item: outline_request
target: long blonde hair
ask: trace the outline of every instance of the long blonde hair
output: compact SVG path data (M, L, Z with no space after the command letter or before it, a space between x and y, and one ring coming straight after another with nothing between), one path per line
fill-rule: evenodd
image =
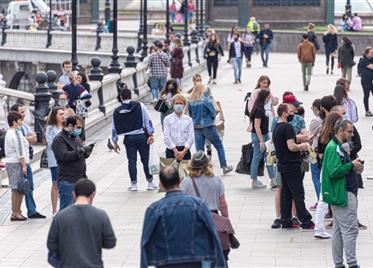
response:
M335 34L337 33L337 29L333 24L329 24L327 27L327 32L326 30L325 34L331 33L329 34Z
M205 89L204 85L200 83L197 83L194 87L191 93L190 98L191 101L196 101L202 99Z

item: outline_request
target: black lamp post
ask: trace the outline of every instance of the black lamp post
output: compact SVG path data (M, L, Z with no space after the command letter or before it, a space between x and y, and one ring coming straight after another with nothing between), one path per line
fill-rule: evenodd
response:
M49 9L50 7L49 14L49 20L47 32L47 41L46 48L49 48L51 46L52 42L52 36L51 31L53 30L52 17L52 0L49 0Z
M203 0L199 0L200 6L200 23L199 30L200 36L204 37L204 20L203 15L204 17L203 4ZM198 14L197 15L198 17Z
M113 17L112 24L113 36L112 55L112 60L108 69L109 73L116 73L120 74L122 70L121 66L118 61L118 55L117 36L117 19L118 11L117 4L117 0L113 0Z
M72 0L72 22L71 26L72 32L72 39L71 37L72 43L71 59L72 65L72 70L75 71L79 70L78 66L77 49L77 0Z
M140 21L138 35L138 40L137 45L136 52L139 52L141 49L142 40L143 28L143 0L140 0Z
M352 1L348 0L346 2L345 8L345 12L348 17L352 17L351 6L351 2Z
M111 10L110 5L111 7L110 0L106 0L105 3L105 12L104 10L105 18L105 23L108 28L109 26L108 31L111 32L110 28L109 25L110 27L111 14Z
M141 55L140 59L142 60L146 57L148 53L147 40L147 0L143 0L143 29L142 48Z
M184 7L185 5L184 14L184 41L183 39L184 46L190 46L190 42L188 32L188 0L184 0Z
M169 0L166 0L166 38L167 42L169 40L170 26L170 15L169 4Z
M199 23L200 25L199 14L199 2L201 1L197 0L196 1L196 29L199 36L199 30L200 26Z

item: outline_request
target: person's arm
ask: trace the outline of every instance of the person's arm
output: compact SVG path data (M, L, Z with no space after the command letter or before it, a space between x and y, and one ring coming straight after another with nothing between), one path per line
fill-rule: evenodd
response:
M164 142L167 148L168 148L174 151L175 154L176 146L171 137L172 130L171 129L171 125L167 117L166 117L164 121L163 129L164 137Z
M298 60L301 64L301 44L300 45L299 43L297 52Z
M71 151L67 150L67 146L62 137L58 136L56 136L52 143L52 149L54 154L56 158L57 159L63 162L72 162L77 160L83 157L84 153L83 152L80 158L79 152L75 151Z
M269 40L272 41L273 39L273 35L274 37L273 32L272 30L271 30L269 30Z
M288 149L293 152L298 152L301 150L306 150L308 145L305 143L300 144L296 144L295 139L296 141L296 136L294 131L292 127L289 124L288 127L286 129L285 138L286 136L287 145Z
M221 197L220 195L219 202L219 204L222 216L229 218L228 207L225 197L224 193Z
M326 165L328 166L328 174L330 178L335 180L344 178L351 170L353 167L353 163L351 162L343 164L337 152L333 152L327 148L323 156L323 166Z
M203 105L208 109L209 114L213 116L214 117L216 116L216 112L211 100L209 96L207 90L204 94L204 101Z
M260 118L256 118L254 115L254 128L256 132L257 137L258 137L260 145L260 150L263 152L265 148L263 137L262 133L261 128L260 129L262 119Z
M50 227L47 239L47 246L48 250L53 251L58 253L59 249L59 230L57 220L54 218Z
M150 118L149 113L146 107L143 103L140 103L142 111L143 119L143 123L146 130L149 135L153 135L154 132L154 128L152 122Z
M141 262L140 267L142 268L146 268L148 267L148 263L146 247L153 233L154 229L158 222L158 218L155 214L155 212L150 206L146 211L143 223L143 227L141 241Z
M163 64L167 67L171 66L170 65L170 61L169 58L166 53L162 52L164 53L161 53L161 56Z
M251 113L252 109L257 98L259 93L259 90L257 89L255 89L250 96L248 103L248 107L247 107L249 112Z
M105 221L103 226L102 235L102 248L104 248L108 249L113 248L116 246L116 242L117 240L115 235L109 218L105 212Z
M219 51L222 57L224 57L224 52L222 47L220 43L218 43Z
M10 139L11 145L6 144L8 145L5 146L14 147L19 161L21 165L23 174L26 175L26 169L27 169L24 155L23 146L21 139L21 134L18 133L16 129L14 133L16 135Z

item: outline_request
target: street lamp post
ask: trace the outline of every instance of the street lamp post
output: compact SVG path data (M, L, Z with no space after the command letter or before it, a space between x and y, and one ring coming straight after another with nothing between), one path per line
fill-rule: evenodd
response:
M105 3L105 24L108 28L109 33L110 31L110 27L109 29L110 24L111 10L110 5L111 7L110 0L106 0Z
M112 60L108 69L109 73L116 73L120 74L122 70L121 66L118 61L118 55L117 36L117 31L118 33L117 26L117 17L118 13L117 2L119 0L113 0L113 13L112 28L113 36L112 55Z
M72 0L72 24L71 22L72 36L71 40L72 44L71 57L72 66L72 70L76 71L80 68L78 68L77 48L77 0Z
M200 33L199 32L200 27L199 12L199 5L200 1L198 0L196 0L196 30L199 36Z
M348 17L352 17L351 6L351 2L352 1L348 0L346 2L345 8L345 12Z
M143 28L143 0L140 0L140 21L138 35L138 39L136 52L139 52L141 49L142 40Z
M169 4L169 0L166 0L166 38L167 42L169 40L170 28L170 15Z
M183 39L184 46L190 46L190 42L188 32L188 0L184 0L184 8L185 6L184 13L184 41Z
M204 38L204 20L203 15L204 17L203 4L203 0L199 0L200 6L200 23L199 30L200 36Z
M52 0L49 0L49 20L47 32L47 41L46 48L49 48L51 46L52 42L52 36L51 31L53 30L52 17Z
M143 32L142 37L143 35L142 42L142 48L141 55L140 59L142 60L146 57L148 52L147 49L148 49L147 44L148 40L147 42L147 1L149 0L143 0Z

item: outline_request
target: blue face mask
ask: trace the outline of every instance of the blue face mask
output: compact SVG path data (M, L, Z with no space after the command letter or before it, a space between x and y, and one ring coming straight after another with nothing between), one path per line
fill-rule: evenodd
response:
M184 109L184 105L182 104L178 104L174 105L174 110L179 113L182 113Z
M74 129L72 133L75 137L80 136L82 132L82 129L80 128L76 128L78 129Z

